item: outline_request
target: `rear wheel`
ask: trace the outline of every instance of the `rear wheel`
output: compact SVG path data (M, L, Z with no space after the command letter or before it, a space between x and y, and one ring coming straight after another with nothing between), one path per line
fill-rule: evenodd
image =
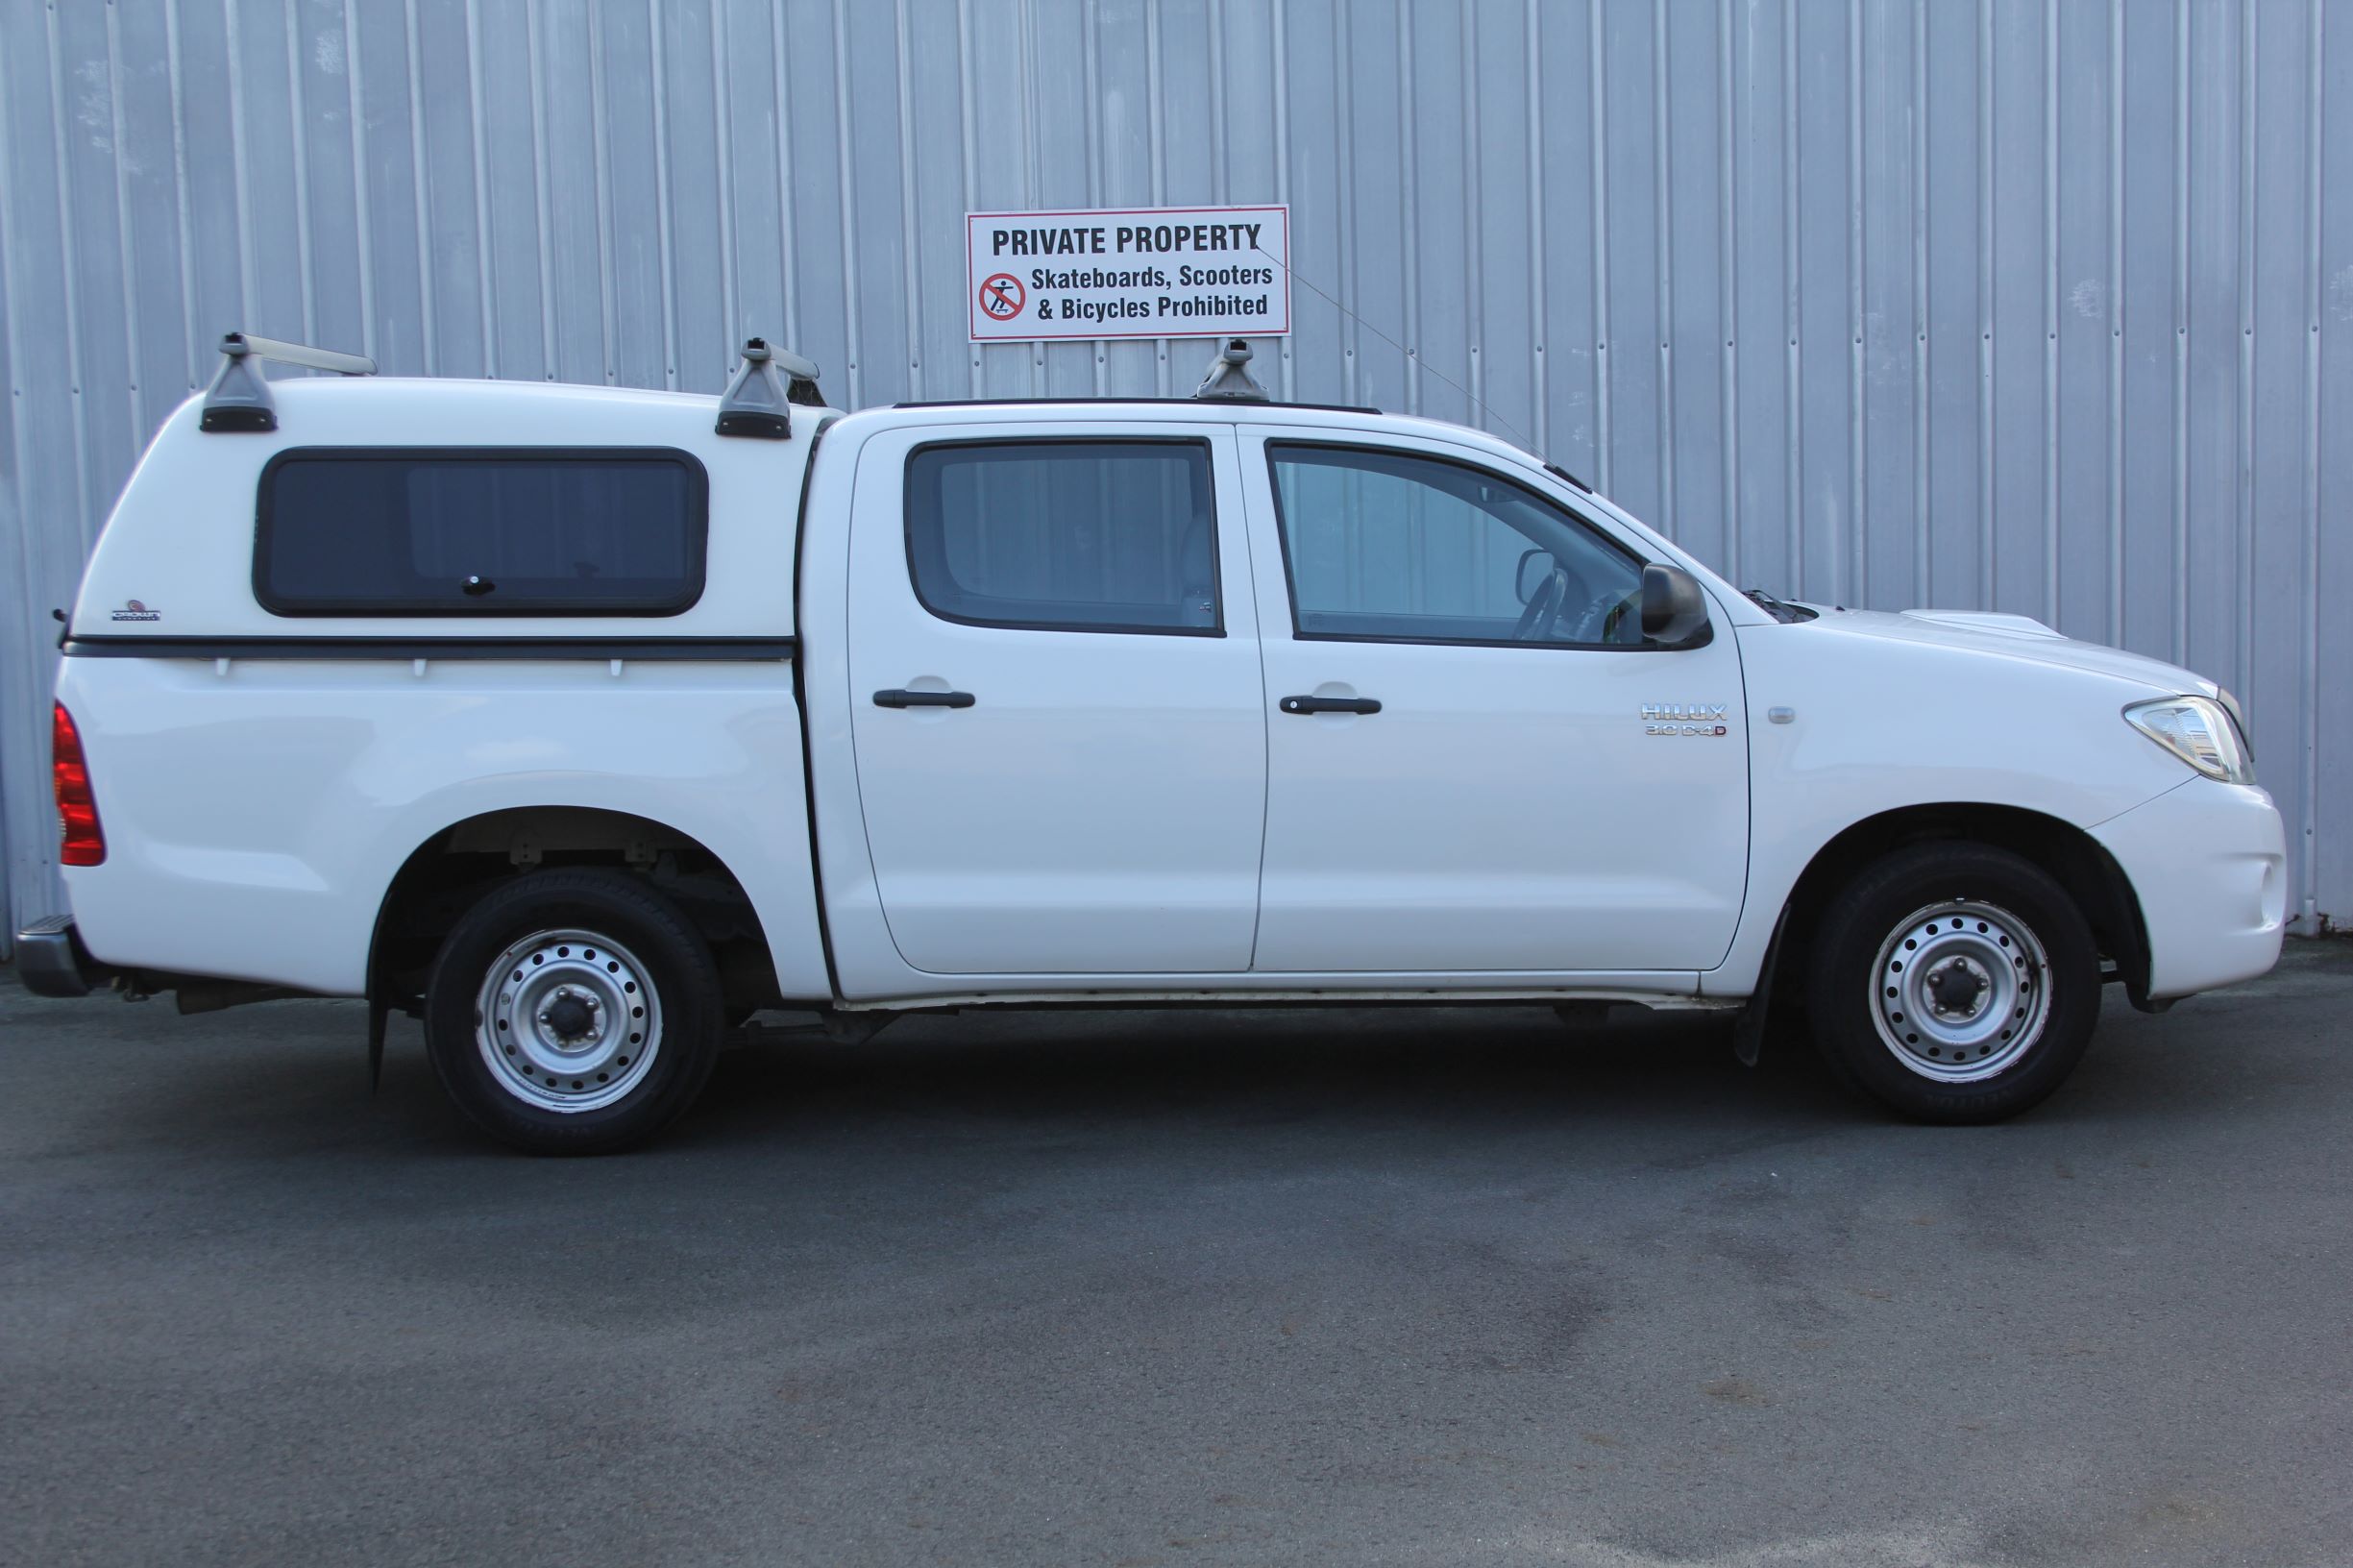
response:
M1954 1123L1994 1121L2026 1110L2055 1090L2079 1062L2097 1019L2101 980L2096 943L2088 922L2063 887L2034 865L2009 852L1977 844L1937 843L1896 851L1865 870L1835 902L1818 932L1810 967L1807 1006L1823 1056L1851 1084L1915 1120Z
M450 932L433 966L427 992L427 1044L438 1077L463 1113L493 1136L528 1153L606 1153L647 1139L692 1103L707 1080L719 1046L723 1004L718 972L707 944L673 900L632 876L601 870L555 870L524 875L475 904Z

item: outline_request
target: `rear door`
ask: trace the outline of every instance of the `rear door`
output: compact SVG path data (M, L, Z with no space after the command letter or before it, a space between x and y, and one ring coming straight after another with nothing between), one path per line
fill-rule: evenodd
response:
M857 782L883 916L898 954L915 969L946 974L1220 973L1247 970L1253 940L1265 791L1263 685L1231 426L1106 422L1041 431L1035 423L905 430L874 436L861 451L846 607Z
M1261 602L1269 721L1269 797L1257 968L1274 971L1614 972L1707 969L1723 960L1739 916L1747 875L1748 772L1741 669L1730 626L1717 624L1700 645L1670 649L1643 644L1638 624L1642 559L1632 544L1473 450L1344 432L1266 433L1258 426L1240 435Z

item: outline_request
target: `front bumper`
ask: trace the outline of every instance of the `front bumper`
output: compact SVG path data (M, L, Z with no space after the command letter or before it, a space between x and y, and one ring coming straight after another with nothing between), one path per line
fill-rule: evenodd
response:
M2278 960L2285 927L2286 886L2285 826L2269 796L2262 789L2194 778L2090 830L2123 870L2139 899L2149 948L2148 997L2174 998L2259 976Z
M111 978L111 972L95 963L80 942L72 916L51 916L37 921L16 933L15 961L19 975L26 988L37 995L67 998L84 996Z

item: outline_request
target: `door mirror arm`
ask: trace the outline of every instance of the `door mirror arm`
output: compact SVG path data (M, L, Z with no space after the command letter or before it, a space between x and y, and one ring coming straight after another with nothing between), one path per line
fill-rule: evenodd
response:
M1709 625L1704 595L1696 578L1680 567L1668 564L1654 563L1644 566L1641 590L1641 627L1645 642L1671 649L1688 646Z

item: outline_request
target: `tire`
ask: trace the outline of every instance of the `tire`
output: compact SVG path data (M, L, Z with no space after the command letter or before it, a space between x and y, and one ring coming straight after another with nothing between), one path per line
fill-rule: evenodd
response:
M720 1044L724 1001L710 947L673 900L638 878L612 870L562 870L525 874L474 904L448 934L433 964L426 992L428 1052L443 1087L466 1116L493 1137L527 1153L559 1155L611 1153L648 1139L690 1106L707 1083Z
M1808 968L1807 1007L1819 1051L1837 1077L1912 1120L1945 1124L1987 1123L2018 1115L2044 1100L2074 1070L2091 1040L2100 1005L2101 974L2096 942L2081 911L2056 880L2019 855L1986 845L1948 841L1899 850L1867 867L1837 897L1819 929Z

